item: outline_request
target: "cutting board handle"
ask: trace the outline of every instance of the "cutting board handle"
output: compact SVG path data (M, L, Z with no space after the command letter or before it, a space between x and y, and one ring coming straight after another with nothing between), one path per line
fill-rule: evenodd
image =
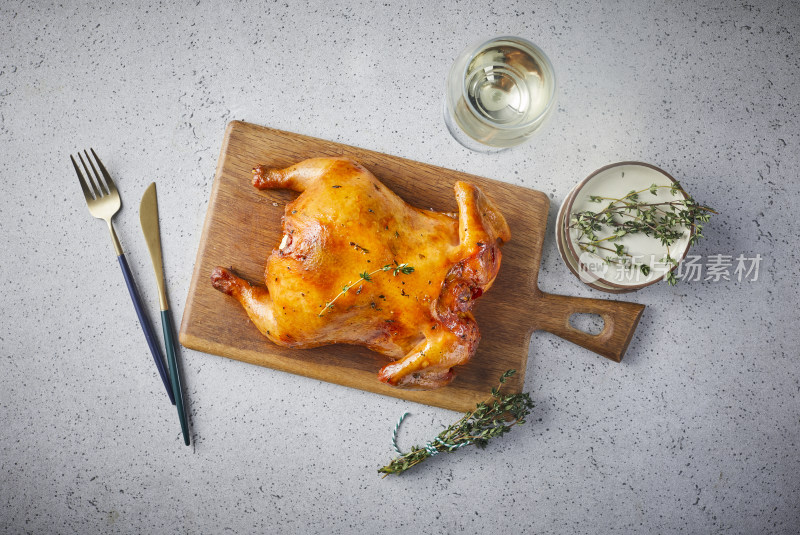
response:
M539 328L545 330L614 361L620 362L625 353L645 307L644 305L628 302L566 296L543 293L540 306L547 307L548 313ZM590 313L600 315L605 323L600 334L593 335L573 327L570 323L570 317L576 313Z

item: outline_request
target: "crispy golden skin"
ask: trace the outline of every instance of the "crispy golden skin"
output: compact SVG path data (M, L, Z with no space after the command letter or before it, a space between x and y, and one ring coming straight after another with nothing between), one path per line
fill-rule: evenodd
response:
M452 367L466 363L474 353L481 336L470 310L475 300L493 284L501 262L500 245L511 238L509 228L496 206L474 185L458 181L454 188L459 210L458 215L419 209L408 205L357 162L344 158L313 158L284 169L254 168L253 185L258 189L288 188L302 193L287 205L283 221L283 239L267 260L265 275L266 288L253 286L222 267L215 268L211 277L215 288L238 299L257 328L274 343L285 347L308 348L337 343L362 345L396 360L383 367L378 374L379 380L399 387L429 389L446 385L454 378ZM394 266L354 285L361 273L369 273L388 265ZM414 268L414 272L394 274L394 267L405 264ZM345 285L351 285L349 290L339 295Z

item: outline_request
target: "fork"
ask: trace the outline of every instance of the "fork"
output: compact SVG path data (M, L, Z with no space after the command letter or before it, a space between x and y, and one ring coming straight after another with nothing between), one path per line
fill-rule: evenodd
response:
M94 150L89 148L97 164L97 169L85 149L86 162L78 152L79 159L86 174L85 178L72 154L70 157L76 172L91 215L96 218L105 220L110 232L114 249L123 273L127 287L150 350L161 378L172 404L176 405L169 378L164 365L164 359L151 325L146 315L130 269L112 223L112 218L121 209L121 199L118 191L109 174Z

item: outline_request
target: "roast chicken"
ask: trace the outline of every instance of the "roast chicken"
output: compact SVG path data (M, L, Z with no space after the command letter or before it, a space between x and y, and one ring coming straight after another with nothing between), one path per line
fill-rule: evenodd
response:
M492 286L501 264L501 245L510 239L509 227L498 209L476 186L462 181L453 185L459 214L437 212L411 207L356 161L345 158L313 158L284 169L257 167L253 170L253 185L260 189L290 189L302 193L285 207L282 240L266 260L265 287L252 285L221 266L212 270L213 287L238 300L255 326L276 345L294 348L308 348L337 343L362 345L392 359L378 373L379 380L399 388L432 389L448 384L454 377L453 367L466 363L474 354L481 336L471 310L476 299Z

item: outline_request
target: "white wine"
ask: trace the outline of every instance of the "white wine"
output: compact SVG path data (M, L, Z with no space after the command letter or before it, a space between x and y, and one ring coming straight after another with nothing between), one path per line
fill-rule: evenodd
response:
M456 60L449 74L445 105L445 114L448 127L456 139L469 148L476 148L474 142L500 149L516 145L528 138L542 123L551 109L555 91L555 75L548 59L540 49L526 40L516 37L499 37L466 51Z

